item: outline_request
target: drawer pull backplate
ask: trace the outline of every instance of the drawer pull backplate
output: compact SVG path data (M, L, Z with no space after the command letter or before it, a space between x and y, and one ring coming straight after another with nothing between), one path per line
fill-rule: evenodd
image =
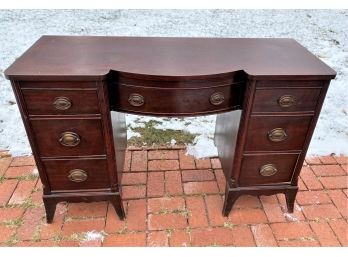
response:
M273 142L280 142L286 140L288 136L286 132L283 128L274 128L268 132L268 139Z
M128 102L133 106L134 106L138 107L143 105L144 103L144 98L143 96L139 94L133 93L132 95L131 93L128 99Z
M219 92L217 92L213 93L210 97L210 103L213 105L219 105L223 103L225 99L223 93Z
M271 176L277 173L278 171L274 164L265 164L267 165L263 165L260 169L260 174L263 176Z
M78 183L82 182L86 180L87 180L88 177L87 172L83 171L85 170L78 169L74 169L70 171L68 177L70 181Z
M285 95L281 96L278 100L278 103L280 106L285 108L288 107L292 106L296 101L295 97L291 95Z
M65 132L61 134L59 141L62 145L72 147L77 146L80 142L80 137L77 133L71 132Z
M69 98L60 96L60 97L55 98L53 104L53 106L56 108L54 109L61 110L68 110L72 105L72 103L70 99Z

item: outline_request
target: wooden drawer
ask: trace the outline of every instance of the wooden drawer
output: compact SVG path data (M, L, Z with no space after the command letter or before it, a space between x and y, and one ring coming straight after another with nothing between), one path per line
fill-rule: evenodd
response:
M275 183L290 182L294 170L298 159L298 154L269 154L265 155L243 155L241 170L238 182L240 186L247 186L268 184Z
M123 111L146 114L167 115L194 115L236 109L240 107L241 103L240 101L243 88L241 83L230 85L218 86L207 88L164 88L146 87L121 84L117 86L116 92L114 92L116 99L114 109L119 111Z
M67 119L30 119L30 125L34 131L35 139L41 157L64 156L73 156L96 155L105 155L105 150L101 120L98 118L81 119L75 118L71 118Z
M312 118L312 116L251 116L248 128L247 137L245 147L245 151L268 151L291 150L301 150L307 134L308 128Z
M321 88L287 88L283 89L269 88L257 88L255 94L252 110L253 113L274 112L314 112L318 101L321 90Z
M22 88L22 92L27 110L29 115L60 115L83 114L100 114L98 97L96 88L82 89L71 88L63 89L62 88L58 89L51 88L41 89Z
M52 191L80 190L83 189L101 189L110 187L107 165L106 159L86 159L84 160L45 160L42 162L45 170L47 174L49 183Z

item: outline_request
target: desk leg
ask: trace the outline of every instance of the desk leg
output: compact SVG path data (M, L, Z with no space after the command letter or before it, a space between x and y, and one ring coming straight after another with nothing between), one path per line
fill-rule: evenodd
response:
M43 200L46 213L46 220L48 224L50 224L54 221L53 220L55 214L56 206L57 202L52 199L43 197Z
M288 211L289 213L293 213L294 209L294 204L297 192L298 192L298 188L296 187L297 188L293 189L286 190L285 195L287 206Z
M233 206L236 201L241 195L240 191L231 189L230 188L228 184L229 183L226 183L225 196L225 198L222 212L223 216L228 216Z
M235 149L238 138L238 134L241 115L241 111L239 110L218 114L216 119L215 140L215 144L218 150L219 157L225 177L226 181L225 198L223 210L223 215L227 217L235 202L241 194L237 188L230 186L233 185L233 180L231 180L232 171L233 167L233 161L236 155Z
M126 216L125 213L123 206L121 196L119 195L117 195L111 199L111 202L116 212L120 219L120 220L124 220Z

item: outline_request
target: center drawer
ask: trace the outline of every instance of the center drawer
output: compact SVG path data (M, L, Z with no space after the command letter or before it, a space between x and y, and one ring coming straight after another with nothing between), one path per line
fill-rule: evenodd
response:
M66 118L64 119L31 119L30 124L34 132L36 144L38 148L40 157L69 156L98 155L105 155L105 148L103 136L101 118L90 118L86 119L76 118Z
M241 83L236 83L236 84L220 86L195 88L168 88L150 87L129 85L121 84L116 86L116 92L114 92L116 98L115 105L115 109L119 111L126 111L135 113L165 115L177 115L202 114L235 109L239 108L241 104L243 84Z

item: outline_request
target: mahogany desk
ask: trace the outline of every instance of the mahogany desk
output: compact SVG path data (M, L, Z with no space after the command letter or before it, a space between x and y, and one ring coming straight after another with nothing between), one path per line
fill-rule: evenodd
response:
M43 197L48 223L52 222L57 202L63 201L111 201L121 220L125 217L121 201L121 180L126 144L126 129L124 113L164 116L185 116L217 114L215 140L226 181L226 187L223 214L227 216L236 200L242 194L265 195L285 193L289 212L293 211L295 197L298 189L297 180L331 79L337 74L293 39L234 39L188 38L93 37L43 36L4 72L11 81L43 185Z

